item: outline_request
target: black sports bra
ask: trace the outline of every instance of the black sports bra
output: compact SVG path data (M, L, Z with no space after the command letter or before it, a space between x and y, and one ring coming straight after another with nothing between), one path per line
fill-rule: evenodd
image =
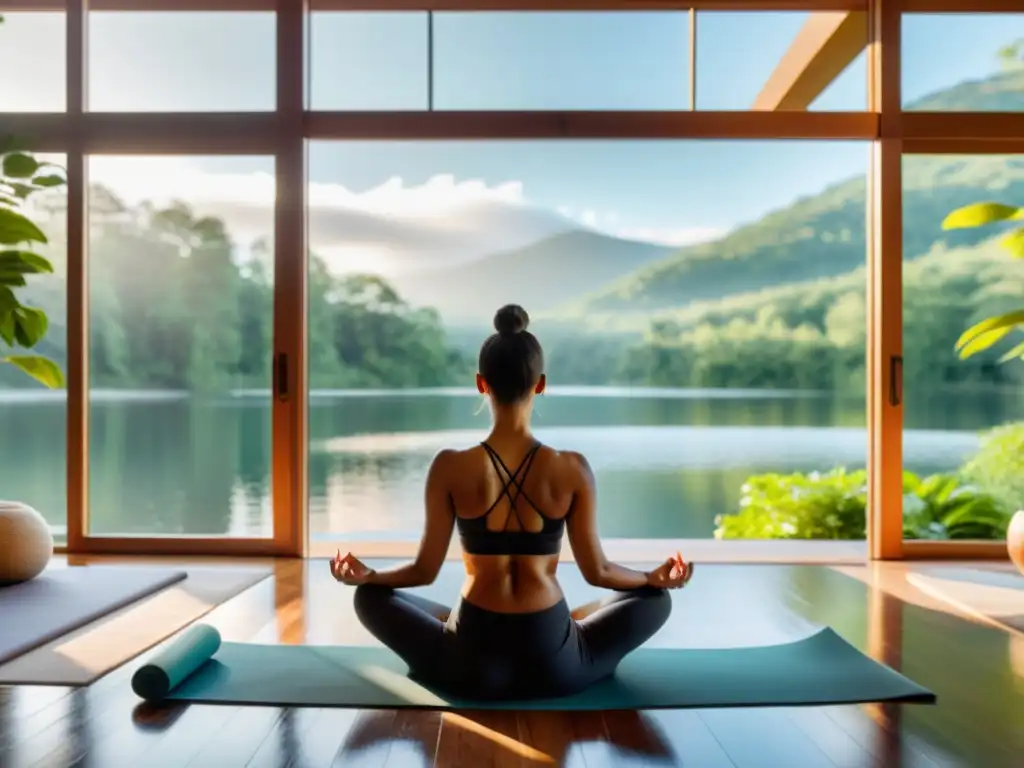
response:
M463 549L466 553L480 555L548 555L559 554L561 550L561 541L565 525L565 518L555 519L547 517L525 493L523 485L533 461L541 446L539 442L534 445L514 472L510 471L500 457L487 443L482 444L499 476L506 479L503 487L496 500L484 514L471 519L455 516ZM508 523L514 514L522 530L523 526L516 510L516 502L521 495L544 520L542 531L507 530ZM506 530L492 531L487 528L487 518L504 496L510 500L511 509L506 522ZM515 485L515 496L510 492Z

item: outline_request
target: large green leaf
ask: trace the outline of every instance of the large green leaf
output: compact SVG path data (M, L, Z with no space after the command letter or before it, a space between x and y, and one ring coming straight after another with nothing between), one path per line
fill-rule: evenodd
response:
M44 311L31 307L21 306L13 313L15 325L15 338L19 346L26 348L32 348L44 337L48 328L48 319Z
M37 187L30 183L17 181L13 181L8 179L0 179L0 194L10 199L13 195L14 202L10 203L18 207L33 194L40 191L41 188Z
M1024 359L1024 342L1021 342L1006 353L1000 358L999 362L1004 363L1017 358Z
M7 313L5 314L0 314L0 340L2 340L9 346L13 347L15 344L15 322L13 313Z
M1024 259L1024 228L1017 229L1009 233L1001 239L1000 244L1008 250L1014 258Z
M1012 325L1011 327L1004 327L980 334L976 336L959 348L959 354L961 359L967 359L990 348L1007 336L1013 329Z
M38 170L40 166L37 160L30 155L23 153L13 153L3 156L2 167L3 175L9 178L15 178L22 179L31 178Z
M984 226L1001 221L1015 218L1020 212L1019 208L995 202L981 202L962 207L949 214L942 223L942 228L947 230L951 229L972 228Z
M20 306L20 303L11 289L0 286L0 317L13 313L14 310Z
M0 359L0 360L15 366L45 386L52 389L64 387L64 376L59 366L53 361L41 356L31 356L15 355Z
M956 343L956 348L962 359L989 348L1007 335L1014 328L1024 323L1024 310L1018 310L1006 314L986 319L966 331Z
M5 208L0 208L0 245L14 245L26 242L33 242L46 243L47 239L43 232L30 220L18 212Z
M24 287L28 284L23 274L18 273L6 272L0 271L0 286L15 287Z
M59 175L54 174L38 175L32 179L32 183L38 187L43 188L51 188L63 186L66 184L65 178Z
M44 257L31 251L17 250L0 251L0 275L5 273L26 274L52 274L54 270L50 261Z

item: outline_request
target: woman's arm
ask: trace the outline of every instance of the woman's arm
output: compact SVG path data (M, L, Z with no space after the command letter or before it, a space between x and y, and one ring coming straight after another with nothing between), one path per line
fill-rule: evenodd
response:
M396 588L405 588L423 586L433 583L442 567L452 535L455 520L448 489L448 469L453 451L443 450L436 455L428 472L425 491L426 522L418 553L413 562L381 571L372 572L366 579L366 583L375 584Z
M578 464L578 481L571 510L568 517L567 528L570 544L577 564L586 581L593 586L616 590L625 590L641 588L649 584L649 574L620 566L608 560L601 545L596 518L596 487L593 473L586 458L579 454L570 454Z

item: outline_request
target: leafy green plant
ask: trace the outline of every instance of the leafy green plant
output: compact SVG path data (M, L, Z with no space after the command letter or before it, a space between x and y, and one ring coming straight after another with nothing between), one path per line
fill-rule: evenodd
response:
M763 474L751 477L744 483L739 512L716 517L715 538L720 539L793 539L852 540L865 538L866 519L867 476L865 470L850 472L838 467L826 473ZM923 478L907 471L904 475L903 527L905 539L999 539L1004 538L1010 515L995 497L962 483L955 475L935 475Z
M954 539L993 540L1005 538L1010 515L994 496L962 481L954 475L934 475L923 478L905 471L903 482L904 490L903 517L904 539Z
M967 481L985 489L1009 510L1024 509L1024 473L1021 468L1024 457L1024 421L1000 426L982 435L981 445L977 454L965 464L961 474Z
M849 472L838 467L826 473L763 474L749 477L743 485L739 512L717 516L715 539L859 539L865 536L866 475L864 471Z
M965 359L990 348L1015 330L1024 326L1024 307L1010 312L988 318L976 324L963 333L955 346L961 358ZM974 228L1013 221L1024 220L1024 208L996 202L980 202L959 208L948 215L942 225L945 230ZM1012 228L1000 241L1013 257L1024 259L1024 227ZM1024 358L1024 342L1020 342L1004 355L999 361L1004 362L1017 358Z
M40 308L29 306L21 302L17 290L26 286L28 276L53 273L53 266L49 260L32 250L33 245L48 243L45 234L24 213L31 195L65 185L65 180L60 168L39 162L27 153L14 151L14 140L0 140L0 362L15 366L47 387L54 388L63 386L63 373L53 361L38 355L19 353L18 348L27 351L36 346L46 334L49 323L46 313ZM0 14L0 25L5 19Z
M40 308L27 305L21 301L18 290L25 287L30 276L53 273L53 266L49 260L31 248L48 243L46 235L26 214L27 203L36 193L64 185L65 180L59 168L38 161L28 153L5 150L0 156L0 266L0 362L13 365L46 386L53 388L63 386L63 375L56 363L46 357L24 353L35 347L45 336L49 323L46 313Z

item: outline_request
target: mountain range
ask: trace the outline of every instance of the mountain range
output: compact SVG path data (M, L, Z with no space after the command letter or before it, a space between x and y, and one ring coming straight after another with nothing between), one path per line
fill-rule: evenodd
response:
M581 229L560 232L516 248L503 249L467 262L393 278L400 290L413 303L435 306L449 325L482 324L500 304L515 300L548 321L634 332L649 325L649 318L665 313L678 314L691 305L713 313L722 311L731 297L812 286L824 279L862 273L866 260L866 176L858 176L832 185L815 195L806 196L714 240L675 248L621 239ZM908 156L904 163L904 259L924 257L936 248L948 250L977 245L991 237L990 230L942 231L940 222L954 208L986 199L1024 200L1024 156ZM957 85L929 95L905 107L909 111L1024 111L1024 69Z
M586 230L575 230L551 236L523 247L452 266L393 277L392 281L403 297L412 304L437 307L447 323L461 325L488 322L495 309L507 303L519 303L538 314L553 310L565 301L568 286L573 293L584 293L597 290L611 281L664 258L673 252L674 248L648 243L621 239Z
M455 195L447 205L444 189L418 188L417 206L390 204L396 190L386 185L363 200L344 194L335 199L311 199L310 236L312 249L337 273L367 272L385 276L411 305L435 307L449 328L482 328L500 304L517 301L547 323L634 332L649 326L651 317L725 311L724 303L733 297L810 285L862 269L866 260L866 177L858 175L782 206L717 238L685 246L668 246L610 235L559 212L523 202L517 194ZM904 258L919 258L938 246L949 249L975 245L992 234L984 230L941 231L941 221L950 210L983 199L1024 200L1024 156L909 156L904 163ZM907 111L1024 111L1024 68L954 85L906 106ZM265 204L220 202L196 205L197 213L219 215L241 239L259 234L273 218Z

